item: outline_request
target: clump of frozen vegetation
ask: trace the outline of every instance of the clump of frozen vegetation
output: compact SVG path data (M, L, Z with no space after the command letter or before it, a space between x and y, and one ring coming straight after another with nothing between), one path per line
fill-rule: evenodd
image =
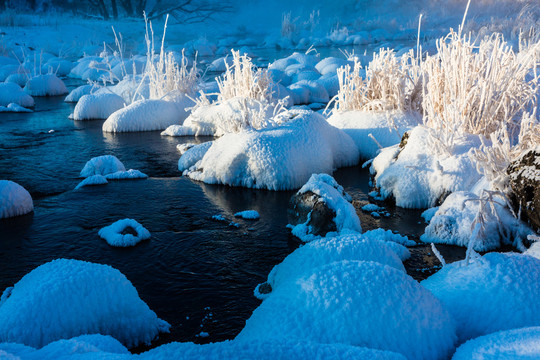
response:
M109 266L76 260L58 259L39 266L26 275L11 288L5 290L0 303L0 341L20 343L34 347L42 347L55 340L66 339L85 334L95 334L110 335L129 348L142 344L148 344L161 332L168 332L170 325L157 317L155 313L140 299L136 290L128 279L117 270Z
M281 115L288 117L280 127L226 134L209 145L201 144L190 149L179 159L179 169L185 176L208 183L276 190L282 190L299 188L308 180L313 173L331 173L336 168L358 164L358 151L351 138L342 131L331 126L320 114L306 110L292 110ZM182 161L185 156L189 161Z
M489 253L483 256L446 265L441 270L422 282L422 285L432 292L443 303L457 323L457 332L460 342L483 335L502 330L532 326L540 326L540 308L535 304L540 292L537 285L540 280L540 260L532 257L514 253Z
M72 117L75 120L107 119L114 112L124 107L124 99L118 95L113 93L98 93L94 94L90 94L84 95L78 100Z
M47 74L45 75L38 75L33 77L29 79L24 88L25 92L32 96L54 96L63 95L69 93L63 81L59 79L56 75L52 74Z
M216 101L211 102L205 93L202 93L191 110L191 114L182 125L173 125L161 134L166 135L180 136L187 135L208 135L221 136L228 133L236 133L246 130L257 130L274 127L280 124L284 118L278 115L284 110L284 102L274 98L274 93L272 89L273 83L266 69L256 68L249 57L232 50L232 65L226 64L226 70L222 77L217 79L219 91Z
M34 106L34 99L29 95L20 87L16 84L7 82L8 83L0 83L0 106L4 106L6 107L12 104L16 104L25 108L29 108Z
M190 97L194 95L200 82L200 74L195 61L190 67L183 53L179 64L177 63L172 52L166 53L164 45L167 23L165 25L159 56L154 52L154 39L152 25L147 23L146 41L147 49L147 58L145 70L133 94L131 104L111 114L103 125L103 132L125 132L163 130L173 124L182 123L188 115L187 109L194 104ZM136 100L141 94L142 88L148 86L148 97L140 100Z
M33 201L31 196L26 189L13 181L5 180L0 180L0 219L23 215L33 211Z
M135 245L141 241L149 239L151 236L150 232L134 219L124 219L114 222L114 223L99 230L98 235L106 240L109 245L117 247L127 247ZM131 229L134 234L125 231Z

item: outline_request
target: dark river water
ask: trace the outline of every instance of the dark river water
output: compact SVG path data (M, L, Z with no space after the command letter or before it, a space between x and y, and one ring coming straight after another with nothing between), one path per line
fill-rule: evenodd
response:
M28 114L0 114L0 179L12 180L24 186L33 196L35 209L33 214L0 221L0 292L36 267L55 258L72 258L111 265L121 271L136 287L140 296L158 316L172 325L170 334L163 334L153 345L173 341L213 342L233 338L260 302L252 294L257 283L264 282L269 271L299 245L286 228L286 210L289 199L294 192L274 192L203 184L181 177L177 169L178 153L175 145L184 142L200 142L208 139L162 137L158 132L106 134L101 131L102 121L72 121L67 118L75 105L63 103L63 97L36 98L35 112ZM149 179L111 182L103 186L86 187L74 192L80 170L90 158L106 154L116 155L128 168L137 169L149 175ZM137 220L152 233L151 239L129 248L113 248L98 236L99 229L125 217ZM379 227L390 228L404 234L418 235L424 227L418 223L419 212L393 210L390 218L375 219L361 214L363 230ZM354 167L339 170L333 175L356 200L367 201L369 175L366 169ZM257 210L262 217L257 221L235 219L233 213L248 209ZM212 215L221 215L228 220L223 222L212 220ZM228 226L230 220L238 223L239 227ZM198 337L202 331L209 333L208 337ZM67 80L71 87L79 83Z

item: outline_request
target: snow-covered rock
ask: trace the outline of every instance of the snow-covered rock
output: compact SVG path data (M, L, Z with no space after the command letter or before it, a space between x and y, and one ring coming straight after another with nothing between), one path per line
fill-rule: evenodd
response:
M343 66L349 65L353 67L354 63L343 58L327 57L318 62L314 67L319 71L321 75L333 74L337 74L337 69Z
M330 173L336 168L358 164L358 151L351 138L340 130L330 126L320 114L304 110L299 110L287 113L293 118L280 127L261 130L227 134L216 140L195 165L184 170L183 174L197 180L214 184L218 183L239 186L277 190L293 189L302 186L313 173Z
M180 343L176 342L164 345L139 355L140 360L160 360L169 359L190 360L213 359L243 359L276 360L329 359L382 360L406 360L401 354L385 351L369 349L364 347L350 346L342 344L320 344L304 340L298 341L263 341L256 339L249 341L227 341L200 345L192 343Z
M311 242L299 248L285 258L283 262L275 266L269 274L267 282L259 285L255 291L256 296L260 298L267 298L269 294L261 294L260 289L265 286L270 286L272 291L287 282L296 282L300 277L312 275L319 267L339 261L347 260L372 261L393 267L401 271L405 271L401 260L386 242L377 239L370 236L364 236L360 234L353 234L343 236L322 238Z
M0 180L0 219L5 218L23 215L33 211L33 201L31 196L26 189L13 181L5 180Z
M540 296L540 289L537 285L540 281L540 260L532 257L514 253L490 253L475 259L467 265L465 260L446 265L441 270L420 283L438 297L456 321L458 334L460 342L497 331L530 326L540 326L540 309L537 305L537 300Z
M114 112L124 107L124 99L118 95L111 93L100 93L98 94L91 94L83 95L78 102L74 110L73 116L73 120L107 119Z
M87 177L78 184L75 188L76 190L86 186L95 186L108 184L108 180L103 176L98 174L94 175L92 175Z
M288 87L289 92L290 91L292 99L295 105L300 104L323 103L327 103L330 99L325 87L320 83L316 81L305 80L301 80L295 83L294 83Z
M405 273L389 266L370 261L340 261L318 268L314 273L277 287L267 299L255 310L242 331L235 339L244 341L273 339L291 341L309 339L313 342L347 344L397 352L410 359L447 359L453 350L456 339L454 322L444 307L433 295Z
M330 124L343 130L352 137L358 148L363 159L370 159L375 157L378 153L380 149L379 145L384 148L400 143L402 136L405 132L418 125L420 119L420 115L415 113L407 113L399 111L389 112L379 112L357 111L335 112L327 119Z
M34 106L34 99L29 95L23 91L23 89L14 83L0 83L0 106L7 106L11 103L17 104L26 108Z
M14 359L37 360L56 360L61 359L84 358L92 359L107 354L116 359L132 357L131 355L125 346L124 346L117 340L110 336L106 335L92 334L94 335L84 335L68 339L64 339L52 342L40 349L38 349L20 344L8 343L0 343L0 357L4 359L2 351L13 356ZM6 360L11 358L7 357Z
M178 165L178 169L182 172L194 166L197 162L201 160L213 144L210 140L209 142L205 142L191 147L182 154L179 160Z
M100 175L104 176L110 174L120 171L126 171L125 167L119 159L112 155L102 155L104 156L95 157L88 161L83 168L80 173L80 177L88 177L94 175Z
M354 207L351 203L352 199L336 181L333 177L327 174L313 174L308 181L292 198L289 203L291 219L295 221L294 225L288 225L292 230L292 234L296 236L305 242L311 241L321 236L329 236L337 234L356 232L362 232L360 221Z
M47 60L41 69L44 74L50 73L54 74L58 76L67 76L71 71L74 66L73 62L60 58L54 57Z
M15 103L11 103L6 106L0 106L0 113L3 112L33 112L33 110L32 109L28 109L19 105Z
M398 206L406 208L427 208L435 206L446 195L452 192L471 189L480 180L481 176L468 155L469 150L480 145L479 137L471 135L465 138L456 138L452 149L437 151L437 140L431 140L430 129L423 126L418 126L409 132L409 136L406 144L402 149L397 146L385 148L373 161L371 170L375 175L376 184L383 198L394 197Z
M247 210L239 212L238 212L233 215L236 217L237 217L248 220L257 220L260 218L260 214L255 210Z
M69 93L63 81L53 74L48 74L46 75L39 75L29 79L24 88L25 92L32 96L56 96L65 94Z
M480 206L480 198L474 193L466 191L458 191L449 195L431 218L429 224L421 238L422 242L447 244L467 247L473 237L474 229L473 223L478 214ZM484 212L482 230L473 241L473 249L477 251L487 251L496 249L505 244L512 244L512 240L518 237L524 239L531 230L513 216L505 204L504 200L495 198L491 205L495 208L495 214L490 206L487 207L488 211Z
M94 89L94 85L82 85L72 90L67 96L64 100L66 102L70 102L77 103L82 96L87 95L91 93L92 89Z
M117 171L113 173L106 174L105 177L108 180L121 180L140 179L145 179L149 176L145 174L138 170L130 169L126 171Z
M451 360L527 360L540 359L540 327L530 327L497 332L471 340L460 346L455 353Z
M14 83L20 86L20 87L24 87L26 84L28 80L28 75L25 73L16 73L8 76L5 80L6 84L8 82Z
M181 97L175 101L147 99L137 101L115 112L103 123L103 132L134 132L143 131L164 130L169 126L175 124L182 123L187 116L185 108L192 105L192 101L186 97Z
M149 239L151 236L150 232L135 220L126 218L128 219L119 220L110 225L99 230L98 235L106 240L109 245L117 247L125 247L134 246L141 241ZM128 233L124 234L127 229L133 229L135 234Z
M159 318L139 297L136 290L128 279L117 270L109 266L76 260L58 259L42 265L27 274L11 288L5 290L0 305L0 342L14 342L36 347L41 347L55 340L66 339L85 334L95 334L110 335L129 348L141 344L148 344L161 332L168 332L170 325Z

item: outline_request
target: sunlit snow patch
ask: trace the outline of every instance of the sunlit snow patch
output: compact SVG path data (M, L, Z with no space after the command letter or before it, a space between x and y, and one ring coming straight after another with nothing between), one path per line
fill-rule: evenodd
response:
M98 235L106 240L109 245L119 247L126 247L133 246L142 241L150 238L151 236L150 232L139 223L132 219L123 219L99 230ZM130 229L136 234L123 233Z
M42 265L33 270L16 283L7 297L3 296L0 305L0 342L11 342L20 343L34 347L41 347L55 340L66 339L85 334L99 333L112 336L129 348L141 344L148 344L161 332L168 332L170 325L157 317L155 313L139 298L137 291L126 277L117 270L107 265L96 264L77 260L58 259Z
M33 201L31 196L25 188L14 182L7 180L0 180L0 218L7 218L26 214L33 211Z

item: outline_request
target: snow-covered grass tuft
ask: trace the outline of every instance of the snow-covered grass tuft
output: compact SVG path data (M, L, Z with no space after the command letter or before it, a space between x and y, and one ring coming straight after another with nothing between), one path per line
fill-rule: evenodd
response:
M124 219L114 222L114 223L99 230L98 234L102 238L106 240L109 245L117 247L126 247L133 246L143 240L149 239L151 236L150 232L134 219ZM134 233L125 232L131 229Z
M359 60L355 58L354 66L347 65L338 69L337 73L340 89L338 95L334 98L336 111L343 112L353 110L365 110L378 111L399 110L406 111L419 109L421 97L420 68L412 50L400 57L392 50L383 48L378 53L374 53L373 59L364 70Z

